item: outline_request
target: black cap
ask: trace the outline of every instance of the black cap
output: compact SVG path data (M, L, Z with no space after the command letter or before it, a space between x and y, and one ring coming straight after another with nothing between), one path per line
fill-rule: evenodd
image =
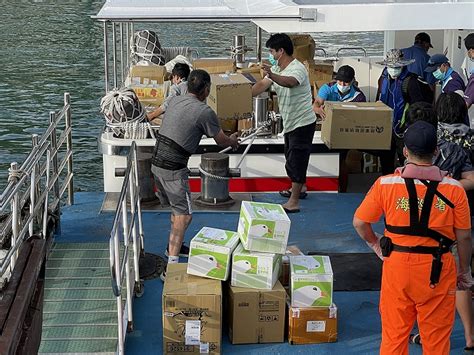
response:
M468 34L464 40L465 45L467 50L474 49L474 33L470 33L469 36Z
M437 135L436 128L432 124L425 121L416 121L416 122L409 126L404 135L404 143L407 149L411 152L415 154L428 154L432 153L436 150L437 144Z
M432 48L433 48L432 43L431 45L431 40L430 36L426 33L424 32L420 32L422 33L418 33L415 37L415 42L423 42L429 44L429 47Z
M339 68L335 77L336 80L339 80L348 83L352 82L352 79L353 81L355 76L355 72L354 70L351 66L347 65L344 65Z

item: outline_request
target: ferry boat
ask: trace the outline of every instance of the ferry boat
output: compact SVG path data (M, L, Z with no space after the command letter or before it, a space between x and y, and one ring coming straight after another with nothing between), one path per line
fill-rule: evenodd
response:
M41 137L34 136L32 151L21 165L12 163L8 185L0 197L2 243L5 254L0 266L4 286L0 303L0 353L11 354L78 354L82 353L121 354L163 354L162 311L161 296L164 286L158 278L142 281L143 260L150 260L149 254L164 254L169 231L169 210L148 208L140 198L142 163L154 145L153 139L129 140L115 137L105 130L98 138L104 164L104 193L73 192L73 167L72 124L74 117L70 100L66 93L64 107L50 114L51 125ZM130 0L108 0L94 18L103 23L105 91L121 85L127 75L130 36L139 25L200 22L212 24L226 22L235 24L237 33L239 23L246 22L256 24L257 60L262 59L262 32L311 33L319 32L384 31L384 49L410 46L416 33L422 30L430 33L435 52L446 52L454 68L458 70L466 54L461 41L474 27L474 1L439 2L435 1L287 0L212 0L171 2L163 0L146 0L138 4ZM364 194L329 194L317 192L338 191L339 155L326 149L316 131L308 178L309 199L301 201L303 213L291 216L292 225L289 244L297 246L304 252L359 254L368 262L372 254L352 229L352 215ZM333 354L346 353L377 354L380 340L380 323L378 311L378 290L334 292L334 300L338 307L338 343L295 346L287 343L231 345L227 336L227 323L223 321L221 353L252 353L310 353ZM284 199L274 192L286 187L281 137L263 138L257 137L243 162L240 178L230 182L231 193L245 192L255 201L283 203ZM332 60L336 69L347 63L355 68L360 87L369 99L373 100L380 69L375 63L383 57L353 55L319 59ZM208 208L196 213L184 239L189 240L203 225L235 231L238 220L237 211ZM465 347L462 326L457 319L452 336L452 354L459 353ZM104 197L115 192L114 211L104 210ZM216 150L211 141L202 139L200 153ZM231 153L230 166L237 164L245 147L240 151ZM359 257L357 265L347 265L347 272L355 272L365 264ZM198 154L191 159L191 167L198 167L200 158ZM411 344L410 353L421 353L421 347ZM195 182L192 189L197 192L201 184ZM381 233L384 227L378 223L376 230ZM150 258L156 264L160 257Z

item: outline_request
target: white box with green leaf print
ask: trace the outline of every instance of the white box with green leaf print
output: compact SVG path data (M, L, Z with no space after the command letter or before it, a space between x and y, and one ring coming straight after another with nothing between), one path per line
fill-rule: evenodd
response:
M232 253L239 242L239 234L235 232L212 228L207 227L203 227L191 241L187 272L188 274L226 281L229 275Z
M282 256L278 254L255 252L245 250L242 244L239 244L234 251L232 258L232 264L231 285L237 287L264 289L271 290L278 279L282 260Z
M238 229L243 246L246 250L270 253L285 254L288 240L291 222L281 205L277 204L243 201L241 206Z
M329 256L290 256L291 284L291 306L296 307L328 307L332 304L333 288L333 272L330 261Z

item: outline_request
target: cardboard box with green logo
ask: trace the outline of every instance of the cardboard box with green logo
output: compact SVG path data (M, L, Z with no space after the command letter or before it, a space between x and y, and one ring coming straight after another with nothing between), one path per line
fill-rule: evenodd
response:
M314 255L312 256L290 256L291 282L291 307L328 307L332 304L333 284L333 273L329 257Z
M235 232L212 228L207 227L203 227L191 241L187 272L193 275L226 281L230 272L231 256L233 251L239 242L239 234Z
M288 240L291 223L282 206L278 204L263 203L257 202L243 201L241 206L238 229L243 247L248 250L269 253L285 254Z
M272 289L278 279L281 265L282 256L278 254L256 252L246 251L240 243L234 251L232 258L232 262L231 285L237 287L241 287L261 289Z

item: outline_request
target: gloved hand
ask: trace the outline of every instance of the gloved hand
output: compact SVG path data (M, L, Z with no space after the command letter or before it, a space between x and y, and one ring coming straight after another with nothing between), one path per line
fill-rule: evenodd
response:
M377 237L377 240L371 243L372 242L366 242L366 243L376 254L382 261L384 260L380 244L380 239L381 238Z
M469 290L474 284L471 273L470 269L469 271L463 273L459 273L457 276L457 289L460 290L464 291L465 290Z

